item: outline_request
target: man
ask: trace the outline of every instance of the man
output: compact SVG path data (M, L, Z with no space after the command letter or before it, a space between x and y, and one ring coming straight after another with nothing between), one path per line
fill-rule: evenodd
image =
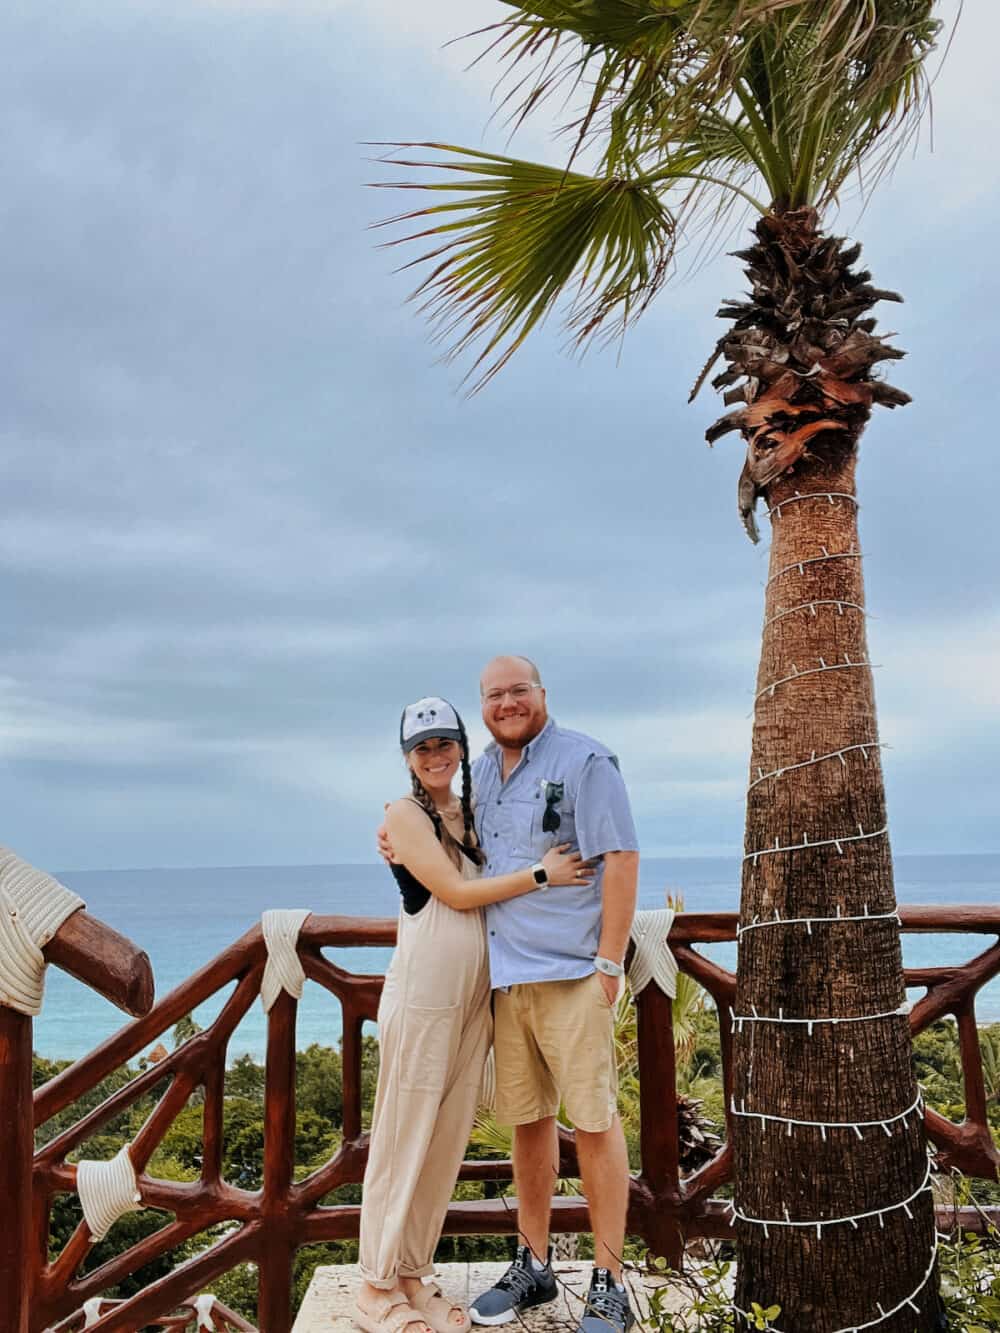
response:
M595 1242L594 1272L579 1333L626 1333L634 1321L621 1275L629 1176L626 1146L617 1108L614 1008L623 982L623 962L635 908L639 857L628 797L615 756L595 739L558 727L548 715L538 668L527 658L503 655L488 663L480 680L483 719L494 740L473 766L477 833L487 857L486 875L500 875L538 863L549 846L573 843L598 869L589 888L539 886L541 891L485 909L495 1020L497 1120L514 1127L513 1165L522 1243L507 1273L469 1307L473 1321L483 1326L510 1322L529 1309L555 1299L558 1289L551 1267L549 1224L554 1181L558 1174L557 1114L561 1103L575 1127L578 1159Z
M582 1333L609 1333L609 1323L625 1331L633 1320L620 1278L628 1191L628 1156L616 1105L617 1081L613 1033L615 1004L622 984L623 962L636 902L639 851L627 795L615 756L597 741L557 726L547 715L546 693L535 665L523 657L509 656L490 661L481 678L482 717L494 740L473 766L478 835L487 856L486 875L499 875L538 861L550 845L570 841L588 860L600 858L592 890L550 889L486 908L494 1002L498 1121L515 1126L513 1159L522 1245L513 1265L497 1285L474 1301L469 1313L477 1324L497 1325L557 1296L548 1243L551 1199L558 1161L556 1117L561 1101L575 1126L580 1169L595 1239L595 1265Z

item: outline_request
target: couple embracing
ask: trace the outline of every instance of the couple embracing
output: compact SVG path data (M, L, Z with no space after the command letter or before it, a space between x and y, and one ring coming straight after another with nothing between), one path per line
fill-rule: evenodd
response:
M401 890L399 936L379 1007L380 1069L362 1204L357 1323L370 1333L468 1333L471 1324L504 1324L557 1296L548 1237L551 1198L558 1169L557 1113L561 1104L574 1125L580 1169L595 1239L595 1267L579 1333L626 1333L634 1320L620 1276L629 1180L626 1147L618 1114L613 1026L637 890L638 848L628 798L614 755L593 739L557 726L547 713L545 692L535 665L523 657L497 657L481 677L482 716L494 740L471 765L465 729L455 709L442 698L425 698L404 709L400 738L413 792L389 806L380 842ZM496 1054L496 1119L515 1128L513 1156L520 1239L515 1260L494 1287L476 1297L468 1312L450 1303L433 1282L433 1256L470 1135L491 1040Z

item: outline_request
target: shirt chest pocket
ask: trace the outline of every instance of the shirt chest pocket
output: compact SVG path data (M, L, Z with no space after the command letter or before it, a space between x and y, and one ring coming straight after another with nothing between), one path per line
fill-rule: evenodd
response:
M532 848L539 857L552 847L567 843L577 846L577 834L574 803L568 793L556 802L547 802L543 792L539 792L536 799L531 801L531 828Z

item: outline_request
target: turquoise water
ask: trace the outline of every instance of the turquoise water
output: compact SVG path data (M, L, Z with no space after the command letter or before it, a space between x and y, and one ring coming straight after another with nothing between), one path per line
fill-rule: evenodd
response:
M395 916L399 891L382 864L170 870L60 872L60 877L86 900L88 909L145 948L152 961L160 998L242 934L269 907L306 907L321 913ZM49 970L44 1011L35 1024L35 1050L49 1058L79 1058L122 1026L123 1016L112 1005L55 969ZM1000 899L1000 855L896 857L897 896L901 903L997 903ZM665 891L681 892L690 911L734 910L737 904L739 859L648 859L641 865L640 906L663 906ZM990 936L904 936L904 959L909 966L964 962L993 942ZM298 1047L314 1042L334 1045L340 1036L339 1005L318 987L308 983L299 1012ZM261 1058L266 1040L263 1014L258 1002L238 1029L230 1046L230 1058L245 1051ZM383 972L389 954L384 949L330 951L339 965L358 972ZM1000 1021L1000 980L981 991L977 1011L980 1021ZM718 945L703 950L726 967L735 967L735 945ZM202 1005L195 1017L205 1025L219 1009L224 996Z

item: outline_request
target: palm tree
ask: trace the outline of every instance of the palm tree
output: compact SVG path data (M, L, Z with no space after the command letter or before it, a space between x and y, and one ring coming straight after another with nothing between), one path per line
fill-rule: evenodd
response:
M877 376L878 365L903 355L877 333L872 307L897 295L877 288L859 264L860 247L825 231L823 218L848 187L870 192L914 133L928 96L925 64L941 30L931 0L509 0L507 17L488 31L511 76L506 102L515 126L563 87L583 98L569 125L569 160L554 167L446 144L397 144L386 161L437 175L401 182L440 200L390 221L419 221L418 230L393 242L424 240L429 268L415 294L452 356L475 348L468 381L474 391L489 381L562 297L569 334L580 346L623 333L672 275L677 244L717 246L747 209L756 217L742 260L749 291L718 311L728 324L694 390L710 376L730 409L707 433L709 441L737 431L747 446L738 503L749 534L756 541L755 505L763 497L773 530L747 802L731 1127L735 1156L738 1311L779 1302L787 1333L877 1328L883 1333L925 1333L938 1323L933 1218L923 1125L917 1111L864 609L855 484L857 446L874 404L895 408L909 399Z

